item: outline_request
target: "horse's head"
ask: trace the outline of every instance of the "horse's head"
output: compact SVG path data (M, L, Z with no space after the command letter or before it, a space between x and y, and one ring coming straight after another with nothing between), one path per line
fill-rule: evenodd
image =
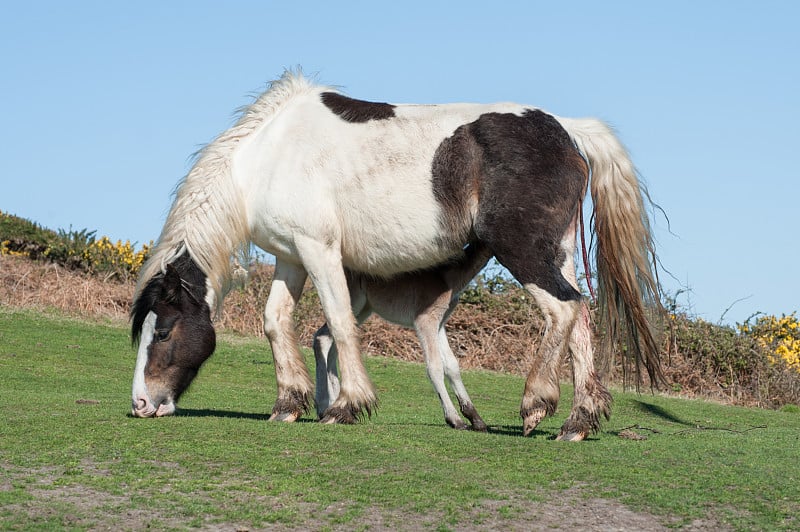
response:
M208 290L205 275L186 252L166 267L166 271L153 276L143 288L134 302L132 310L132 340L139 343L132 393L132 415L139 417L147 417L171 415L175 410L175 404L197 374L201 365L214 352L216 339L211 319L209 306L205 299Z

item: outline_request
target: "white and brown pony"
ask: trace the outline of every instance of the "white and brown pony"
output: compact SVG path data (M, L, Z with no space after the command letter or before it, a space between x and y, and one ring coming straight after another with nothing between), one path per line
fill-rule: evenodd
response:
M520 410L525 435L555 409L559 398L558 363L567 348L572 355L575 389L573 408L558 437L575 441L599 429L600 417L609 413L610 396L595 374L590 324L577 287L574 257L579 212L588 183L592 195L602 330L641 362L654 382L659 379L658 349L647 320L647 306L658 305L658 289L653 270L653 250L640 182L626 151L608 127L595 119L565 119L520 104L395 105L354 100L288 71L243 111L237 123L205 147L179 187L161 235L141 273L134 298L132 334L139 344L133 389L133 414L142 417L167 415L214 349L212 314L221 304L233 274L233 255L251 243L276 256L275 276L265 308L265 328L275 359L278 393L272 418L293 421L308 409L314 387L296 342L292 313L307 277L315 284L336 349L341 377L339 392L322 414L322 421L351 423L374 408L378 400L362 361L346 271L390 282L406 274L458 265L472 245L486 249L530 292L546 317L546 330L525 386Z

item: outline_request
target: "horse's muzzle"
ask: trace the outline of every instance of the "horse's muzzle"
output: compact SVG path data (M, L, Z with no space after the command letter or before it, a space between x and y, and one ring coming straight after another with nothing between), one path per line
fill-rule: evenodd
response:
M143 418L168 416L174 414L176 409L174 402L170 400L166 402L161 403L157 406L152 403L146 396L140 396L132 401L132 409L131 413L135 417Z

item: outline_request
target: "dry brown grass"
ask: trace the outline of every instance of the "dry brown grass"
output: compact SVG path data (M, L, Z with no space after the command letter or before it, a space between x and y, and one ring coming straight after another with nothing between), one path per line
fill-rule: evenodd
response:
M73 316L125 321L130 308L133 291L133 284L110 281L106 282L90 274L73 271L53 263L33 261L24 257L0 255L0 305L19 308L56 309Z

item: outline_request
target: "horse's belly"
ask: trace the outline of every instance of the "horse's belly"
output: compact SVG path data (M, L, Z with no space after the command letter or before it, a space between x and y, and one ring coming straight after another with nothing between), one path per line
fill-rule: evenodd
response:
M388 278L400 274L428 268L445 262L461 253L462 249L458 247L444 247L433 242L407 241L397 241L386 237L369 242L363 239L359 244L349 241L342 242L343 254L342 260L344 266L351 270L379 277Z
M352 270L382 277L387 277L436 265L459 253L462 247L446 234L440 221L441 209L433 197L429 184L414 191L414 187L400 186L371 195L358 205L340 204L341 242L343 263Z
M351 270L380 277L388 277L437 265L459 254L465 244L446 234L440 221L441 211L436 201L425 193L409 196L407 187L404 195L402 187L364 196L356 194L337 195L330 187L325 195L309 190L302 201L286 202L287 194L254 194L248 204L248 210L251 216L251 239L254 244L277 257L290 261L299 261L299 254L294 241L299 235L339 246L343 265Z

